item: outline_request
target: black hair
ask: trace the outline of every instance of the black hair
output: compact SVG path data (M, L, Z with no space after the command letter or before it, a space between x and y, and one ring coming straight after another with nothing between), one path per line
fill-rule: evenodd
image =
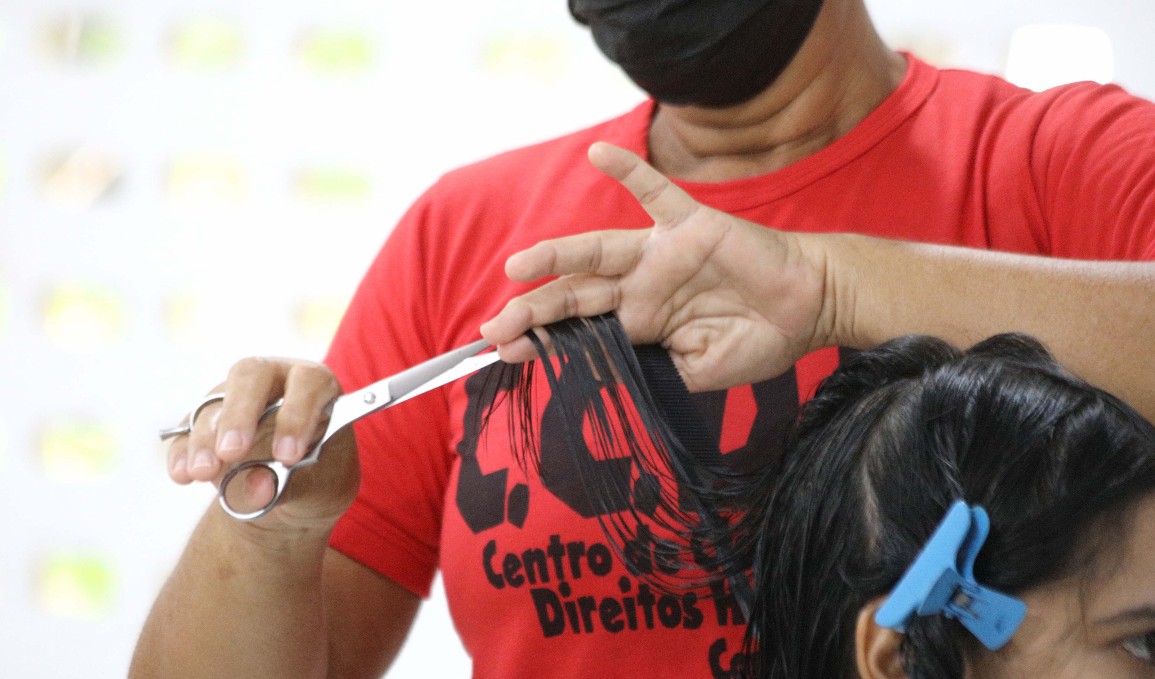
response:
M993 529L974 566L977 581L1012 595L1068 574L1084 573L1098 545L1110 542L1103 532L1090 530L1155 489L1155 429L1122 401L1080 380L1061 368L1038 341L1020 334L993 336L963 353L937 339L921 336L903 337L857 355L825 381L804 409L781 461L751 492L758 496L747 519L756 524L755 576L757 587L746 644L753 676L798 679L855 677L855 627L859 611L872 600L890 592L954 501L961 499L987 510ZM911 679L961 679L973 642L960 625L941 616L918 617L908 626L901 650L904 668Z
M538 398L543 393L535 384L544 377L548 384L550 403L562 425L575 462L571 471L579 478L596 516L627 568L665 591L702 587L714 573L728 577L739 607L746 611L752 595L734 543L739 514L733 509L747 491L723 461L666 351L657 346L633 347L615 316L606 315L589 318L567 319L542 328L549 345L530 332L540 360L522 365L497 364L486 374L481 402L493 404L478 416L490 420L508 398L510 404L505 411L512 452L519 465L539 472ZM626 458L637 472L634 476L594 474L583 460L601 461ZM653 564L638 564L622 547L638 537L637 530L644 530L653 550Z
M747 571L755 578L745 652L750 676L788 679L835 679L855 676L855 627L860 609L892 589L955 500L987 510L992 530L974 566L978 581L1011 595L1086 568L1120 530L1092 531L1155 490L1155 429L1124 402L1066 372L1037 340L1021 334L996 335L964 352L926 335L902 337L853 356L835 371L804 406L781 457L740 478L696 442L692 427L670 425L687 417L668 378L678 379L671 362L644 370L637 359L654 353L632 348L615 317L566 320L545 328L551 350L533 335L552 395L573 428L568 439L597 459L628 456L649 482L644 513L664 531L657 550L667 567L642 575L662 586L698 586L703 572L727 575L741 600ZM961 679L974 642L960 625L941 616L916 618L907 628L901 652L910 679ZM485 388L512 395L510 441L524 467L536 465L533 366L499 366ZM596 513L619 551L635 530L639 487L582 476L590 500L609 511ZM692 503L680 496L679 487L690 490Z

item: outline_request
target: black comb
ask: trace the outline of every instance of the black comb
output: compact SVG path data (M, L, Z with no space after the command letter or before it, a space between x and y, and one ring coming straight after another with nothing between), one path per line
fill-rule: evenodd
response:
M681 446L670 451L673 470L690 490L691 497L701 521L711 534L720 537L714 546L722 563L733 562L728 552L728 545L721 537L727 534L728 524L697 490L704 488L701 476L702 470L721 468L723 460L717 441L712 435L700 412L694 405L689 392L667 350L657 345L644 345L633 347L647 387L660 415ZM728 576L733 596L748 621L753 592L748 580L740 570L736 569ZM684 450L690 459L674 459Z

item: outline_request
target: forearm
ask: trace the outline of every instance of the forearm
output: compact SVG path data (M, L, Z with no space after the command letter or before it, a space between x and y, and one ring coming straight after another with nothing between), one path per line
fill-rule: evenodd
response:
M834 295L831 342L864 348L906 333L933 334L964 347L999 332L1018 331L1041 338L1063 364L1087 380L1123 398L1150 419L1155 419L1155 371L1149 370L1155 339L1155 262L1083 262L891 241L852 235L826 236L828 300Z
M130 671L131 677L323 677L326 673L328 643L323 609L322 568L327 540L325 535L301 533L293 539L255 540L244 532L258 530L255 526L239 524L213 505L201 520L177 566L152 609L139 640Z

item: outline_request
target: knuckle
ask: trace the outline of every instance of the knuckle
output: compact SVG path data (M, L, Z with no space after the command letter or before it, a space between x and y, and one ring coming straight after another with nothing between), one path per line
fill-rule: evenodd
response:
M560 252L553 242L540 244L544 250L544 270L548 273L559 273Z
M319 390L323 392L330 392L339 390L339 386L335 376L329 368L323 364L319 363L309 363L302 367L310 383L314 385Z
M237 379L246 379L256 374L260 374L268 368L270 362L267 358L261 357L247 357L239 360L229 369L229 377L230 381Z
M609 302L609 308L616 310L622 308L623 297L621 287L616 281L605 281L608 288Z
M564 295L562 306L565 317L570 317L578 315L580 304L578 296L575 290L572 286L565 286Z
M601 240L594 240L589 250L589 258L586 270L591 273L595 273L601 270L605 252Z
M657 201L661 196L666 188L665 182L656 182L648 185L639 187L639 192L637 198L642 205L650 205Z

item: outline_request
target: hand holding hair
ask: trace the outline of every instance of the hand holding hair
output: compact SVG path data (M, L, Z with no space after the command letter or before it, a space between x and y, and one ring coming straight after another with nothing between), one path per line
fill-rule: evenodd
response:
M505 361L526 361L536 356L524 332L568 317L615 312L635 344L660 344L669 350L678 369L691 391L717 389L773 377L785 371L803 354L827 344L833 314L827 300L824 259L804 235L784 233L733 217L698 203L659 172L629 151L601 142L589 149L590 162L629 190L655 222L650 229L597 231L544 241L507 259L506 272L513 280L532 281L551 276L560 277L510 301L500 313L481 327L482 336L497 346Z
M633 153L601 142L589 148L590 162L630 191L655 222L650 229L596 231L544 241L507 259L506 273L517 282L559 277L513 300L480 330L507 361L526 361L535 355L524 332L564 318L615 312L633 343L665 346L691 392L724 388L778 376L808 351L832 345L866 348L911 333L934 335L964 347L998 332L1026 332L1042 339L1065 365L1095 384L1116 393L1149 418L1155 419L1155 390L1150 371L1135 370L1147 360L1155 328L1155 266L1152 262L1082 261L876 238L846 233L804 234L767 228L702 205ZM1112 351L1103 351L1103 337L1112 337Z

